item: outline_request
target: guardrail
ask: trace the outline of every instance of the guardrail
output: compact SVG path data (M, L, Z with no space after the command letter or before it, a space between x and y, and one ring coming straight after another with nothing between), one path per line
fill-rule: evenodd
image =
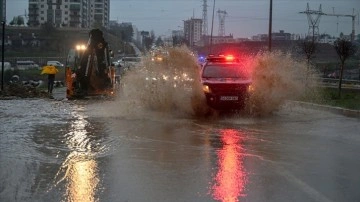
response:
M360 80L353 80L343 79L342 82L342 87L346 87L351 88L360 89ZM339 83L339 79L323 78L321 78L321 85L325 87L337 87Z

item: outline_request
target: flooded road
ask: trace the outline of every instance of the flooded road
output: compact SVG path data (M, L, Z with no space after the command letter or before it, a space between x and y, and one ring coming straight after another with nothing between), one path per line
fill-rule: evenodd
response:
M245 202L282 201L303 202L360 201L360 119L347 117L324 111L311 110L285 102L309 93L318 97L318 92L313 90L310 80L303 81L301 75L309 75L305 62L294 61L289 55L267 54L245 61L248 69L254 72L253 79L254 88L246 107L250 113L204 117L201 113L207 114L202 86L199 81L199 67L195 58L187 49L175 49L167 51L169 58L160 63L155 63L149 58L122 77L117 99L112 101L100 100L80 100L66 101L39 99L1 100L0 111L0 202L11 202L115 202L202 201Z
M0 107L0 201L57 201L61 202L74 201L120 201L274 201L360 201L360 155L360 122L358 118L350 118L328 112L312 110L292 105L286 105L271 115L261 118L246 117L232 115L209 119L140 110L122 105L113 101L62 101L38 99L23 100L2 100Z

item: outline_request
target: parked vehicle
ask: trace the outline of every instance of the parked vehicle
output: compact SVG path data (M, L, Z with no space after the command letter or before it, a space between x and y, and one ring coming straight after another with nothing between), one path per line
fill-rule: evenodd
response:
M124 57L122 58L118 61L120 65L124 68L129 68L136 67L141 61L141 57Z
M47 61L47 65L52 65L56 67L60 68L64 67L64 64L60 63L62 62L56 61Z
M4 62L4 70L12 69L10 68L12 67L10 62ZM0 68L2 64L1 63L0 61Z
M20 70L35 69L41 69L40 66L33 61L28 60L26 61L17 61L16 64L16 69Z

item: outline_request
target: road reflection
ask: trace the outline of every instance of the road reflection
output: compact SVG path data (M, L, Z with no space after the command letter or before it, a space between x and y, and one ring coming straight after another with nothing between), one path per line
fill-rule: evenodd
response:
M96 192L99 183L98 168L97 162L95 160L96 149L95 142L91 140L91 137L93 132L90 124L87 120L87 117L78 112L74 111L73 117L76 119L72 121L69 132L66 139L66 143L70 151L71 151L64 161L58 174L63 175L63 179L66 183L66 192L65 201L88 202L98 201L96 198Z
M211 188L211 192L213 199L224 202L235 202L239 201L239 196L243 195L244 190L246 182L246 174L243 165L243 149L242 145L244 134L236 130L230 129L224 129L220 131L220 137L221 145L217 152L218 161L217 163L218 169L216 174L213 179Z
M97 201L95 196L97 187L99 180L97 172L97 163L93 159L88 161L84 161L74 162L69 163L67 177L69 181L68 183L67 192L68 201L85 202L92 202Z

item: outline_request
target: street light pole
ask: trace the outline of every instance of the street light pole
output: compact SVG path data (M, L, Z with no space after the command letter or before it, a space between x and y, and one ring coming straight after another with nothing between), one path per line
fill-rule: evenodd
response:
M215 4L215 0L214 0L213 5L212 21L211 30L210 43L210 47L209 54L212 54L212 49L213 35L213 31L214 17Z
M272 44L272 0L270 0L270 4L269 19L269 29L268 36L269 34L268 39L268 46L269 52L271 52Z
M5 42L4 44L5 38L5 21L3 21L1 22L2 26L2 62L1 60L2 64L2 66L1 73L2 71L1 87L1 91L5 90L4 89L4 50L5 52L4 48Z

